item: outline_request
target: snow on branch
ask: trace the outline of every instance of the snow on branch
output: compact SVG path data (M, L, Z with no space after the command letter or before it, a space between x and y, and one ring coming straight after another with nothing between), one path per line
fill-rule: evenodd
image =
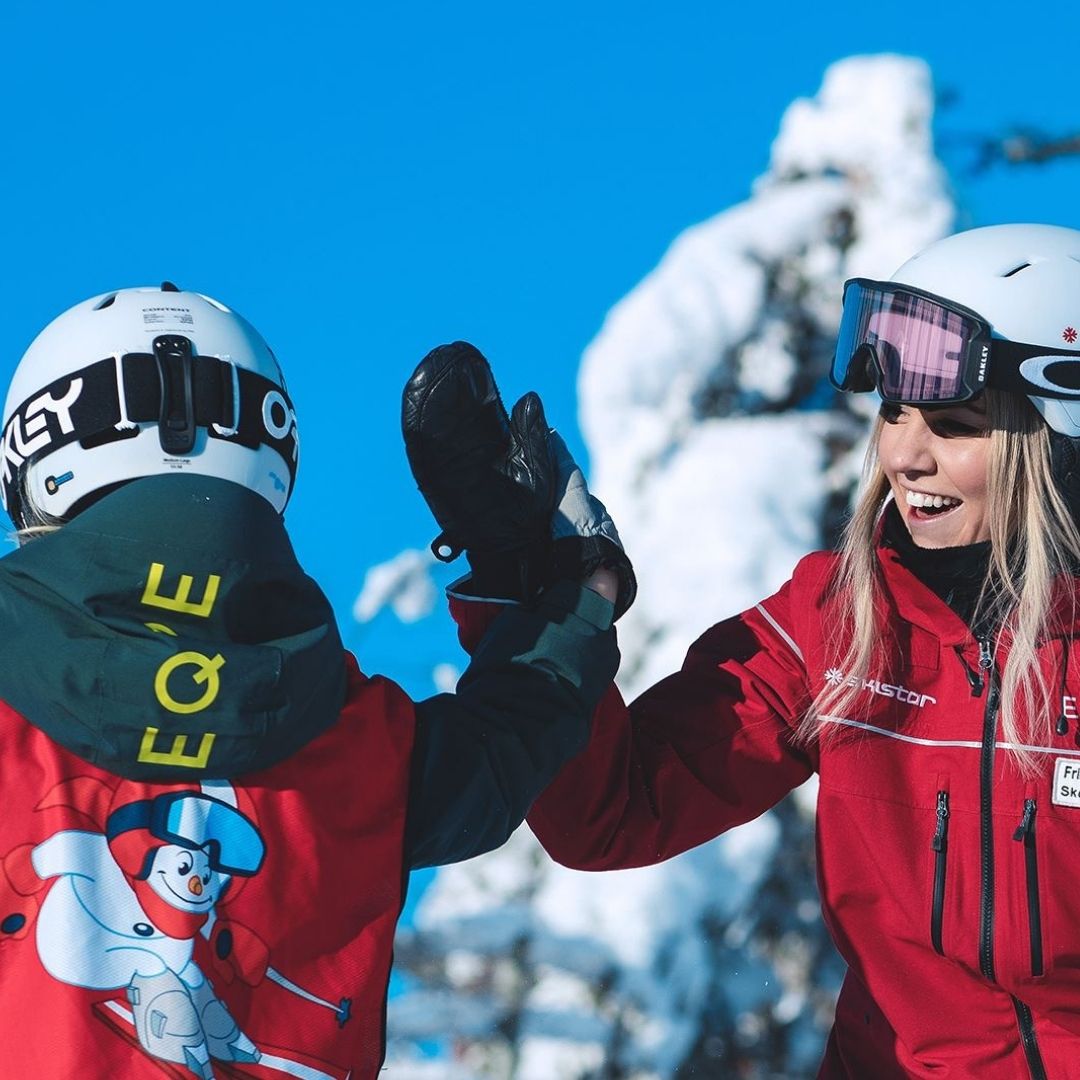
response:
M1018 128L1002 135L987 135L980 133L946 133L942 138L943 145L958 145L972 148L974 158L968 169L973 174L984 173L998 165L1012 166L1043 165L1059 159L1080 155L1080 133L1072 133L1056 137L1034 128Z
M367 572L362 589L354 604L353 615L362 624L370 621L388 605L402 622L415 622L430 614L436 603L438 591L430 573L435 560L427 550L406 549L389 561L371 567Z

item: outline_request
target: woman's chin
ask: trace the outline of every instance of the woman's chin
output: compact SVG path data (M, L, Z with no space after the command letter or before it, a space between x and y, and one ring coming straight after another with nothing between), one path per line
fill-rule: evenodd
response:
M984 529L974 527L965 511L966 507L962 504L954 508L933 516L912 507L903 517L904 523L916 546L929 549L966 546L989 538Z

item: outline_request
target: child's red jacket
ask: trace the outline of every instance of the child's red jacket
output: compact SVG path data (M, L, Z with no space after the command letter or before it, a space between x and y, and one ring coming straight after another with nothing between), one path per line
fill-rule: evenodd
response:
M416 703L386 679L365 677L344 651L324 596L300 571L277 516L260 497L228 482L181 476L143 479L115 492L59 530L0 560L0 801L0 1076L54 1080L147 1080L154 1077L375 1078L381 1065L393 936L410 868L463 859L501 844L563 761L585 744L591 715L617 663L608 602L570 582L554 586L534 607L509 609L486 633L455 693Z

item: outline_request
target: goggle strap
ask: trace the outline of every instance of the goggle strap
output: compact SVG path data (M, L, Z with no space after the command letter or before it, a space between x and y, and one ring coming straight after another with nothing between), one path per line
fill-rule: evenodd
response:
M206 429L210 437L237 443L253 450L268 445L281 454L294 478L297 450L292 404L284 387L263 376L216 357L186 356L178 348L165 355L129 353L106 358L63 377L29 397L13 414L3 433L3 475L9 502L16 479L13 470L77 441L88 449L137 435L139 423L172 424L173 443L160 434L164 452L182 456L192 449L195 429ZM81 379L81 389L71 394L76 381Z
M1080 350L1059 350L1046 347L994 338L991 343L990 362L987 382L988 386L1010 392L1052 399L1080 401ZM1068 367L1075 368L1076 377L1071 387L1063 384L1056 386L1049 378L1036 382L1021 373L1021 367L1027 360L1046 359L1045 368L1053 364L1055 359L1075 362Z

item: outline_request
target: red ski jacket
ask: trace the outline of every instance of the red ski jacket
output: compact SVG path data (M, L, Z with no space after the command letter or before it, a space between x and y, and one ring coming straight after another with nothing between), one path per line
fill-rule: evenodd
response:
M1040 644L1038 655L1052 687L1061 687L1062 718L1052 746L1031 747L1039 763L1038 776L1023 777L999 731L999 678L1008 643L975 640L964 621L900 564L893 549L879 548L887 594L882 617L884 660L865 673L837 669L845 649L827 584L836 556L822 552L805 558L784 588L749 611L714 626L691 647L682 668L626 707L614 690L600 707L588 749L568 764L535 805L528 820L548 852L563 864L588 871L642 866L668 859L762 813L816 771L820 779L817 813L818 879L825 922L848 967L820 1076L828 1078L970 1077L982 1080L1080 1076L1080 855L1080 659L1074 626ZM793 742L793 730L823 683L854 680L859 691L849 715L828 717L828 736L806 750Z
M260 496L225 481L168 476L143 479L113 492L62 528L0 559L0 1077L38 1080L277 1079L375 1080L383 1060L386 998L395 928L410 867L456 861L496 847L520 822L537 791L586 740L590 717L617 667L611 604L577 584L560 581L529 606L505 611L479 644L456 692L414 702L390 680L364 676L342 646L327 600L298 565L278 517Z
M395 925L404 893L402 849L413 726L413 704L392 682L367 679L350 663L348 701L337 724L280 766L231 781L158 784L120 778L64 750L13 710L0 705L4 815L0 830L0 906L6 926L0 940L0 998L3 1002L0 1077L309 1077L325 1080L374 1075L383 1052L384 1003ZM379 768L368 770L349 787L341 762L379 761Z

